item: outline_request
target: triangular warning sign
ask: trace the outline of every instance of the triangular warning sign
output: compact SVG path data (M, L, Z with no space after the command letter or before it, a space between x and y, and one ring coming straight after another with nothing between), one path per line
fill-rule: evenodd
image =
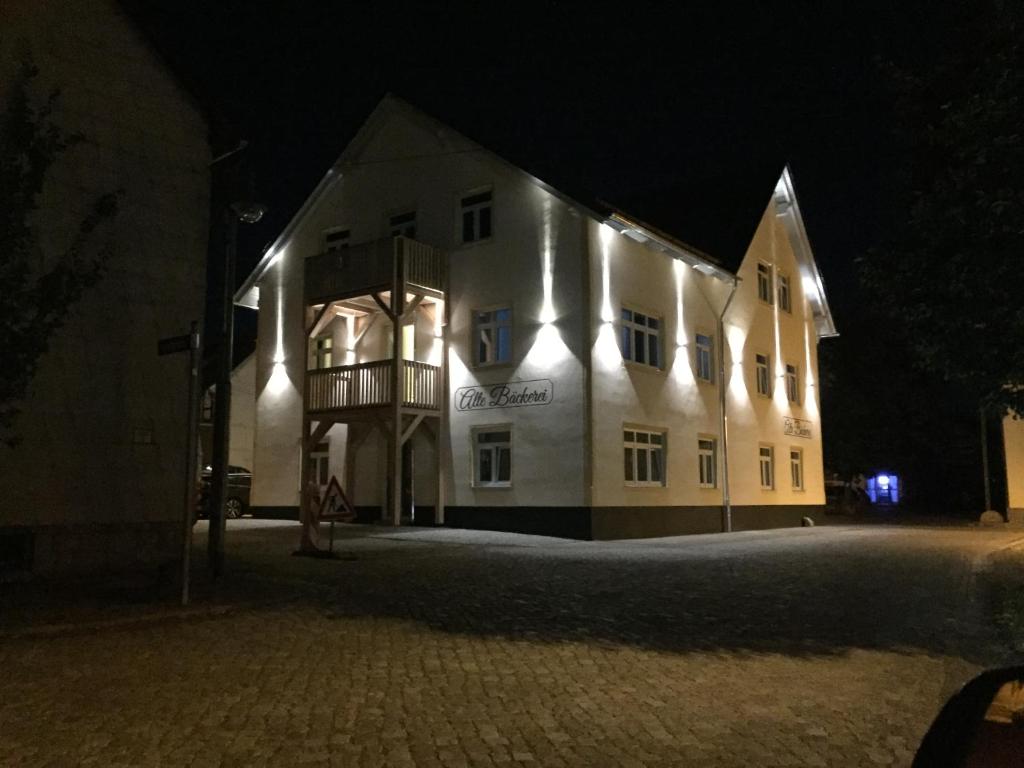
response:
M349 522L355 519L355 511L349 502L336 478L332 476L329 482L319 510L319 519L325 521L332 521L330 520Z

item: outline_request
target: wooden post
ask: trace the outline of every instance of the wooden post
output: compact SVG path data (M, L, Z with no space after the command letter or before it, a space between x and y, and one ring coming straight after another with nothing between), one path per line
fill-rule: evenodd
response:
M402 326L405 300L403 238L395 238L393 242L394 260L391 302L391 317L393 328L392 393L391 468L391 524L398 527L401 523L402 501L402 418L404 394L404 371Z

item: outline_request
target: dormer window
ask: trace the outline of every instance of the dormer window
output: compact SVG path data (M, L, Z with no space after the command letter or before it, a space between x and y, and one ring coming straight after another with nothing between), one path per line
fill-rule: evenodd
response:
M468 243L489 239L492 233L492 192L488 190L463 197L461 201L461 238L463 243Z
M324 252L338 251L349 247L350 241L350 229L333 228L324 231L323 239L324 243Z
M389 232L391 237L402 236L412 239L416 238L416 215L415 211L412 211L394 215L389 218Z

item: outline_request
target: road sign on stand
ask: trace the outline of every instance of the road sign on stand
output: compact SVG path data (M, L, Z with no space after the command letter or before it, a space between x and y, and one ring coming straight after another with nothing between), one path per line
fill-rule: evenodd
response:
M325 520L330 522L329 552L333 552L334 525L335 521L352 522L355 518L355 511L335 477L331 476L327 489L320 506L318 517L321 521Z

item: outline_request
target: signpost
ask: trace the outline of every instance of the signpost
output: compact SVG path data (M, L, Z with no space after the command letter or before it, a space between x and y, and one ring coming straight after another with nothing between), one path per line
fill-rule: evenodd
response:
M185 500L183 526L182 580L181 604L186 606L189 601L191 548L192 544L192 531L197 501L197 490L196 485L198 449L198 419L201 396L201 379L202 339L198 322L192 321L189 334L162 339L158 341L158 355L162 356L189 351L189 391L188 395Z

